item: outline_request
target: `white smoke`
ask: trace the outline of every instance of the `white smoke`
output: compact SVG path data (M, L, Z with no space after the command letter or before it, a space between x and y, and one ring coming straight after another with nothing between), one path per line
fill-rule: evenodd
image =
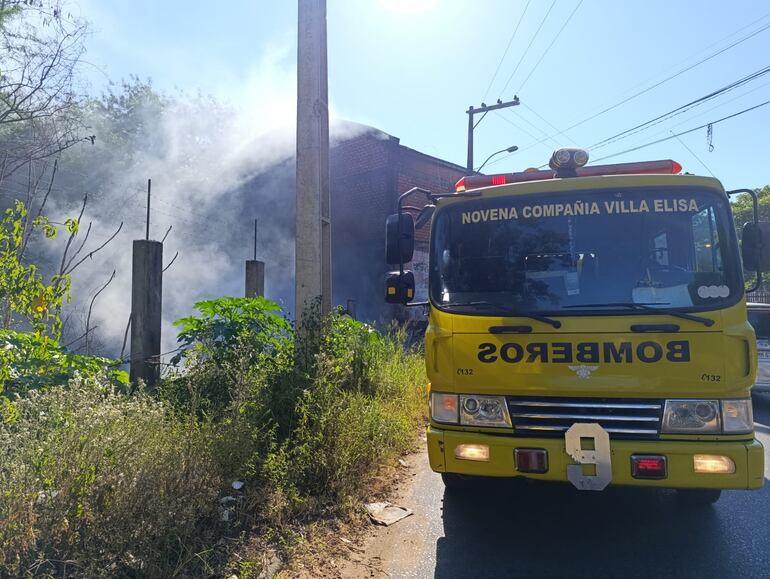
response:
M259 259L266 261L266 296L287 303L293 294L293 194L296 105L296 71L285 59L286 50L265 55L253 73L239 84L232 78L226 90L230 102L223 104L212 98L180 96L161 115L148 111L142 138L128 163L117 159L109 167L93 167L103 178L90 196L84 222L93 221L93 232L87 248L93 248L123 221L124 227L116 239L73 274L73 303L68 307L82 318L93 294L116 269L116 278L99 296L90 319L108 354L118 356L130 311L132 240L145 238L146 180L152 178L151 239L161 240L170 224L173 228L164 244L164 264L168 264L177 251L179 256L163 277L163 352L176 348L176 331L172 321L190 314L196 301L227 295L242 296L244 291L244 260L253 258L253 218L259 218ZM80 145L76 155L94 155L101 148L115 145L102 137L116 127L95 127L96 143ZM332 139L349 138L367 128L358 125L336 121L332 111ZM52 213L62 217L72 215L74 195L52 200ZM84 328L68 328L70 336L79 335ZM66 160L60 167L66 173Z

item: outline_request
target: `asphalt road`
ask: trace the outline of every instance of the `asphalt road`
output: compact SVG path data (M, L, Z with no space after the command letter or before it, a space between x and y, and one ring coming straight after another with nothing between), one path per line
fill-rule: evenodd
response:
M425 454L415 456L416 474L401 500L416 514L374 536L367 550L379 569L392 577L444 578L477 577L770 577L770 484L758 491L725 491L716 505L696 510L680 505L672 491L623 488L610 488L600 493L579 492L570 485L507 481L491 483L470 497L446 494L439 476L429 471ZM770 469L770 394L755 395L754 409L757 435L765 446L766 480Z

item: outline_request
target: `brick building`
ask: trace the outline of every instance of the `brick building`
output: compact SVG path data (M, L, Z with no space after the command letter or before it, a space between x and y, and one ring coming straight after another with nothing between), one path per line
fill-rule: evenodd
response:
M384 275L388 268L384 260L384 236L386 215L394 213L398 196L409 189L416 186L438 193L452 191L457 180L465 174L465 168L420 152L402 145L399 139L377 130L361 127L361 133L354 137L335 141L330 152L330 163L332 222L333 303L345 304L348 299L355 299L358 319L383 322L396 315L394 308L384 303ZM418 235L415 257L409 268L414 269L417 282L417 300L426 299L427 277L427 249L428 231L426 226ZM423 196L415 196L410 200L409 205L424 205L428 200Z

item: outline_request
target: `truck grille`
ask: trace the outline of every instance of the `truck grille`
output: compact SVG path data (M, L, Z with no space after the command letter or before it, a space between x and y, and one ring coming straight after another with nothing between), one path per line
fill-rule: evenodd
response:
M663 402L659 400L641 399L643 400L604 398L550 398L506 397L515 434L519 436L561 436L575 423L598 423L608 432L611 438L655 438L659 437Z

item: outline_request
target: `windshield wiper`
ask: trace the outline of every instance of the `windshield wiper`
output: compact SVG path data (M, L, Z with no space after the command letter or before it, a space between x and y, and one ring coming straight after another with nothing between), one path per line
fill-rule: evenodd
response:
M648 303L642 302L638 303L632 302L615 302L617 303L595 304L584 304L563 306L564 309L570 308L574 309L581 308L610 308L615 307L632 309L654 313L664 314L701 323L708 327L714 324L713 320L703 317L685 313L671 308L666 308L652 307L655 305L669 305L668 301L664 303L652 302Z
M532 312L525 311L521 311L499 303L488 301L473 301L473 302L449 304L445 304L452 307L461 306L472 306L494 308L514 317L525 317L548 324L555 328L560 328L562 324L560 321Z

